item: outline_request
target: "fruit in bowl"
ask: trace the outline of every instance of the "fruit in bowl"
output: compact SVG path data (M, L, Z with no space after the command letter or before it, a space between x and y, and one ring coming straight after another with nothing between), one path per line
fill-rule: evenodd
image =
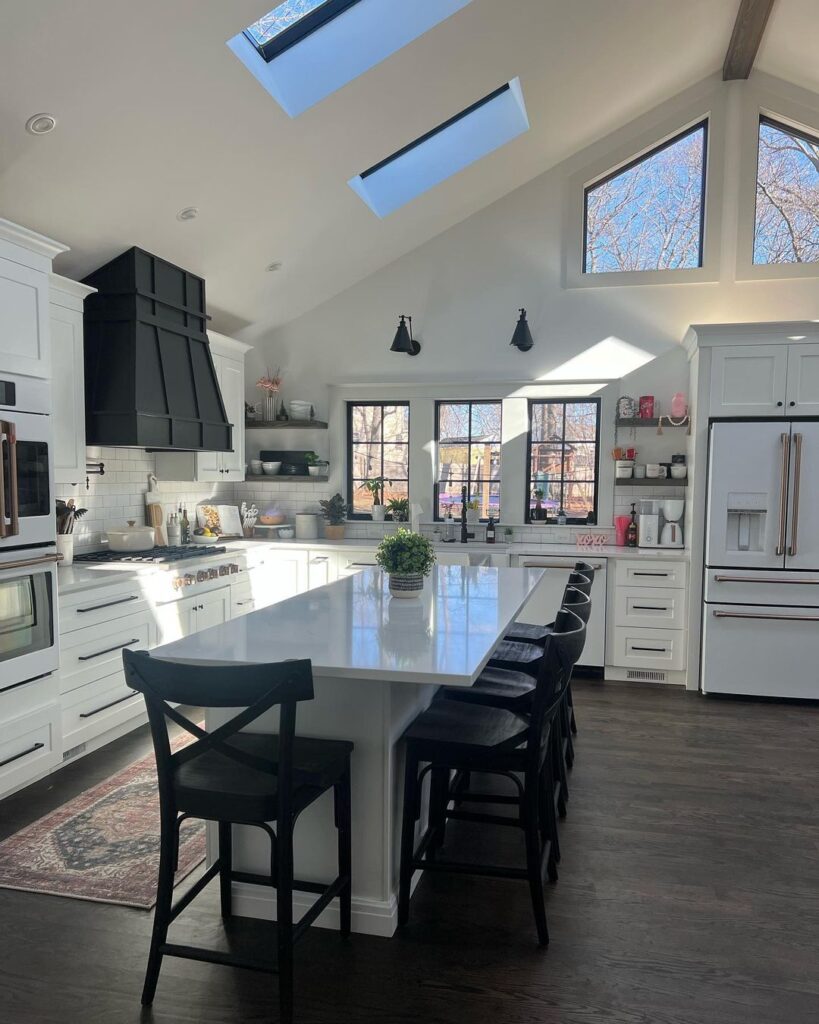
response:
M193 543L202 545L215 544L219 539L218 534L214 531L207 527L202 528L198 528L194 530L191 538Z

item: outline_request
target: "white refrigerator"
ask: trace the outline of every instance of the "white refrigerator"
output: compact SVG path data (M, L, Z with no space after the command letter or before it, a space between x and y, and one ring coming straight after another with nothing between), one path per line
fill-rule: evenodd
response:
M794 420L714 422L710 429L706 530L701 679L703 692L819 699L819 422Z

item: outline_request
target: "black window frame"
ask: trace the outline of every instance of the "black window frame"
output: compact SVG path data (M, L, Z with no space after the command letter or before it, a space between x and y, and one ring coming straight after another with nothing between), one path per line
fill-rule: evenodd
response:
M816 266L816 260L811 263L797 261L757 263L755 259L758 217L758 206L760 159L760 139L762 126L766 125L776 130L804 141L811 145L819 145L819 135L815 136L803 129L798 129L777 119L760 113L757 128L756 170L754 185L754 202L753 229L751 239L751 266L759 267Z
M502 435L503 423L503 404L502 399L445 399L435 401L435 424L434 433L435 455L434 508L433 518L435 522L442 522L446 519L439 514L440 474L439 462L440 438L440 408L445 405L469 405L469 425L467 463L467 484L468 490L473 481L471 474L472 423L472 407L478 405L496 405L500 407L501 417L501 434L497 441L500 451L500 458L499 475L497 479L487 478L479 478L474 482L478 483L485 482L496 484L501 488L503 447ZM480 517L479 522L488 523L488 517ZM502 503L499 497L499 513L502 512Z
M573 404L596 405L597 411L595 429L595 477L593 481L579 479L573 483L594 483L594 498L592 511L595 523L598 523L600 480L600 435L602 400L598 397L585 397L581 396L550 399L529 399L527 411L528 417L526 467L526 487L524 505L524 522L528 524L540 522L550 525L557 525L557 515L541 520L533 520L531 516L530 502L533 484L532 477L532 441L533 410L534 406L563 405L563 422L561 439L562 453L561 459L562 469L560 480L561 488L561 502L559 507L563 507L564 486L566 482L565 475L566 418L565 407ZM567 517L566 525L586 525L588 518ZM577 441L581 444L591 444L586 441ZM539 441L536 444L554 443Z
M409 400L361 401L347 401L347 434L346 443L347 465L347 503L349 508L347 516L347 520L358 520L369 521L373 517L368 513L353 513L354 498L353 453L353 408L363 406L382 408L406 408L408 412L407 419L408 424L406 445L409 456L410 440L410 423L411 413ZM380 445L381 459L381 471L379 475L383 477L384 458L383 417L382 412L381 440L373 443ZM407 471L407 497L409 500L410 471L408 456ZM404 444L404 442L386 442L390 444Z
M694 125L680 132L592 182L584 188L583 209L583 239L581 261L582 274L590 278L602 277L606 274L621 274L671 272L700 269L704 266L708 162L709 123L710 118L706 117ZM592 272L587 269L588 235L588 205L590 193L606 183L623 174L670 147L701 130L703 134L703 153L700 196L700 215L698 260L695 268L653 268L634 271L618 270Z
M244 29L244 34L267 64L281 54L361 1L362 0L325 0L324 3L263 44L259 44L253 37L248 29ZM280 3L272 7L268 13L272 13Z

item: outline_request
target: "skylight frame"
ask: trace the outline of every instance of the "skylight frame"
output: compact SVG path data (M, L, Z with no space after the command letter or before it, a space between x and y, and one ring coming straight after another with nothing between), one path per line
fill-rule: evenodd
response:
M377 216L382 219L524 134L530 126L520 81L517 76L374 164L348 181L348 185ZM429 148L436 139L444 138L453 130L452 142Z
M351 7L361 2L361 0L325 0L322 4L261 45L250 32L250 27L246 28L243 33L267 64L272 60L342 14ZM281 1L267 13L272 13L281 5Z
M583 189L581 272L584 279L604 278L608 275L626 277L635 274L683 274L704 269L705 263L706 227L706 209L708 197L709 145L710 114L692 124L590 182ZM675 268L668 267L650 268L640 268L636 270L609 270L594 272L588 270L588 205L590 193L699 131L703 132L700 195L699 241L696 266Z

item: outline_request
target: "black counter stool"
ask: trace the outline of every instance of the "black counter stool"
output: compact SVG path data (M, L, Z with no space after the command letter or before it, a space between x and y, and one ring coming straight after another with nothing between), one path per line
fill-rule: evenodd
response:
M123 651L127 683L145 697L157 762L161 823L161 841L158 889L149 959L142 999L143 1006L152 1004L163 957L167 955L279 974L281 1020L290 1023L293 1015L293 945L334 898L340 898L341 935L349 935L351 924L351 847L350 742L295 737L296 703L313 699L313 680L310 660L297 660L275 664L221 667L192 666L155 659L146 652ZM277 896L278 965L263 957L251 959L210 949L169 943L166 936L170 925L216 875L220 876L222 916L231 916L231 881L275 887ZM335 825L338 832L338 877L328 885L293 878L293 828L300 813L332 787L335 800ZM171 904L181 822L192 817L219 823L219 858L175 905ZM272 849L270 877L232 870L232 827L233 823L258 826L270 836ZM211 708L244 708L228 722L208 734L170 705L179 703ZM279 735L240 732L273 707L280 708ZM319 897L297 924L293 925L293 890L314 893ZM172 753L168 733L168 718L196 737L196 741Z
M398 916L399 926L408 921L412 875L418 869L528 880L539 942L544 947L549 941L543 893L543 867L552 881L558 877L553 847L557 834L553 802L550 798L552 728L567 683L575 650L581 647L585 625L571 612L560 612L555 623L555 631L545 644L541 667L527 717L496 707L473 705L445 699L437 700L414 720L404 734L406 751ZM448 818L522 828L525 837L526 868L448 861L440 856ZM514 795L486 794L456 792L449 780L453 772L502 776L510 779L517 789ZM419 818L423 777L431 772L433 785L428 825L417 848L415 844L415 826ZM517 806L517 817L460 809L463 801ZM459 805L450 810L450 800L457 800Z
M514 622L505 636L505 640L532 643L542 645L552 629L553 623L542 625L519 622ZM577 561L564 589L564 596L569 587L575 587L590 596L595 574L595 568L583 561Z

